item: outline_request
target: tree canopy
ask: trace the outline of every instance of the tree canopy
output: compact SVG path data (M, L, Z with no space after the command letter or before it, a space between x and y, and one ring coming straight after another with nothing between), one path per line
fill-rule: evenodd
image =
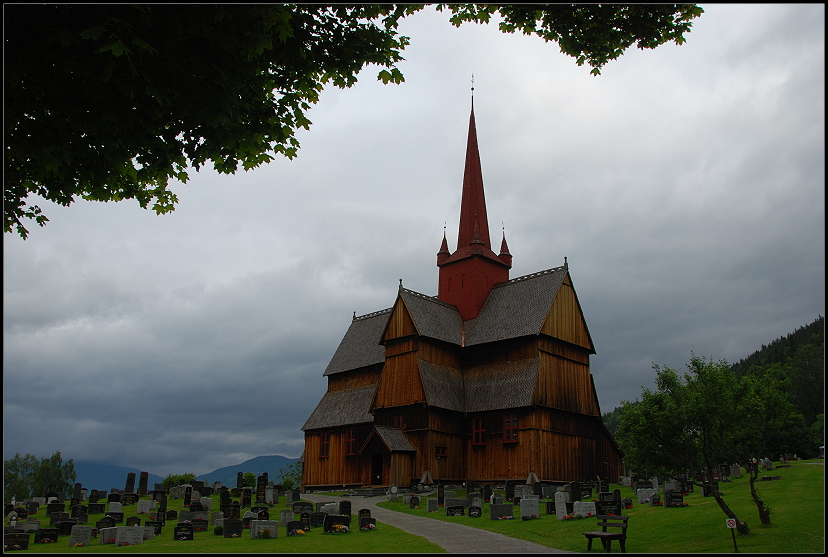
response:
M294 132L311 124L306 115L327 83L342 88L351 87L366 64L381 66L377 79L395 84L405 80L397 66L410 39L396 32L399 20L422 9L425 5L166 5L87 4L45 5L4 5L5 144L4 231L28 235L24 219L43 226L48 219L29 196L33 194L66 207L78 198L97 201L136 199L141 206L162 214L173 210L178 198L169 188L169 180L188 181L188 171L209 164L220 174L252 169L280 155L295 158L299 145ZM544 5L498 6L463 4L437 7L449 11L452 24L487 22L499 14L501 32L532 34L556 43L580 65L588 64L594 74L633 45L650 49L669 41L682 44L701 8L695 5Z
M76 480L76 474L73 460L70 459L64 463L60 452L58 450L49 457L38 460L36 456L28 453L24 457L17 453L12 459L4 460L4 499L10 501L13 497L20 501L28 498L44 496L48 492L53 490L57 493L68 493L74 485Z

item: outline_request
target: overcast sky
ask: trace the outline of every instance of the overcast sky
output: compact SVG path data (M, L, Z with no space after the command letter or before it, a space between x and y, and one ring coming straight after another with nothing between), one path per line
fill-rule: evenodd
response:
M450 250L455 250L470 101L470 77L474 74L474 103L491 237L499 242L502 225L513 257L512 278L562 265L565 257L597 352L590 364L603 413L653 386L652 362L682 369L691 353L734 362L825 313L824 5L709 5L681 47L671 43L654 50L630 50L595 77L542 38L500 34L495 25L450 26L447 14L429 10L404 20L399 30L412 38L400 68L407 80L400 86L380 84L372 65L351 90L326 89L310 114L311 130L300 134L300 154L230 178L205 169L173 188L181 201L174 213L160 217L130 201L104 204L80 201L66 208L39 201L50 222L42 229L32 225L29 240L4 234L4 459L25 452L135 467L155 474L204 473L260 455L300 456L303 446L301 427L327 389L323 372L353 317L392 306L399 284L427 295L437 294L436 256L446 223Z

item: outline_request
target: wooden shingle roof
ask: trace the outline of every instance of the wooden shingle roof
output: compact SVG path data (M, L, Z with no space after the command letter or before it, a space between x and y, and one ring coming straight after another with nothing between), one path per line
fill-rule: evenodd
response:
M434 297L427 296L407 289L402 288L399 295L406 305L420 335L426 337L444 341L460 346L462 339L462 320L455 306L443 302Z
M566 265L522 277L498 284L493 287L477 318L466 322L465 345L469 346L524 336L539 334L554 299L568 271Z
M458 369L418 359L418 365L423 385L427 403L432 406L461 412L465 412L465 398L462 372Z
M326 428L339 427L347 425L366 423L373 423L373 416L370 412L377 386L372 384L364 387L353 388L327 392L317 406L302 428L302 431Z
M386 426L375 426L374 430L368 437L360 450L360 454L376 434L391 452L416 452L415 448L409 441L403 432L397 428Z
M463 372L457 369L434 363L418 360L418 364L428 405L461 412L479 412L531 406L538 373L539 358L528 358L522 360L501 362L468 368Z
M380 343L381 336L390 315L391 308L358 317L354 319L324 372L323 376L381 363L385 361L385 348Z

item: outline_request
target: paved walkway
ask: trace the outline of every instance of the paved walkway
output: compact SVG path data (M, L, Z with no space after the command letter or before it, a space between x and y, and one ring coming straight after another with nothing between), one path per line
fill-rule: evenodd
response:
M463 525L393 511L376 506L378 502L388 501L388 496L366 497L343 497L312 494L302 494L302 499L314 502L328 502L346 499L352 501L352 514L363 508L371 509L371 516L381 523L392 525L409 533L423 537L445 549L448 553L487 553L502 554L525 553L570 553L566 551L550 548L542 545Z

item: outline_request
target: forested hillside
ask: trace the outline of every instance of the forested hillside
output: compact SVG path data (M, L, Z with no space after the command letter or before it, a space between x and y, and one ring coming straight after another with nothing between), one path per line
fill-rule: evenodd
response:
M750 376L773 377L784 390L796 414L802 417L792 416L786 429L786 441L802 448L802 452L809 454L815 446L824 443L824 316L819 316L815 321L779 338L731 366L731 371L740 379ZM624 403L603 415L603 422L614 435L622 419Z

